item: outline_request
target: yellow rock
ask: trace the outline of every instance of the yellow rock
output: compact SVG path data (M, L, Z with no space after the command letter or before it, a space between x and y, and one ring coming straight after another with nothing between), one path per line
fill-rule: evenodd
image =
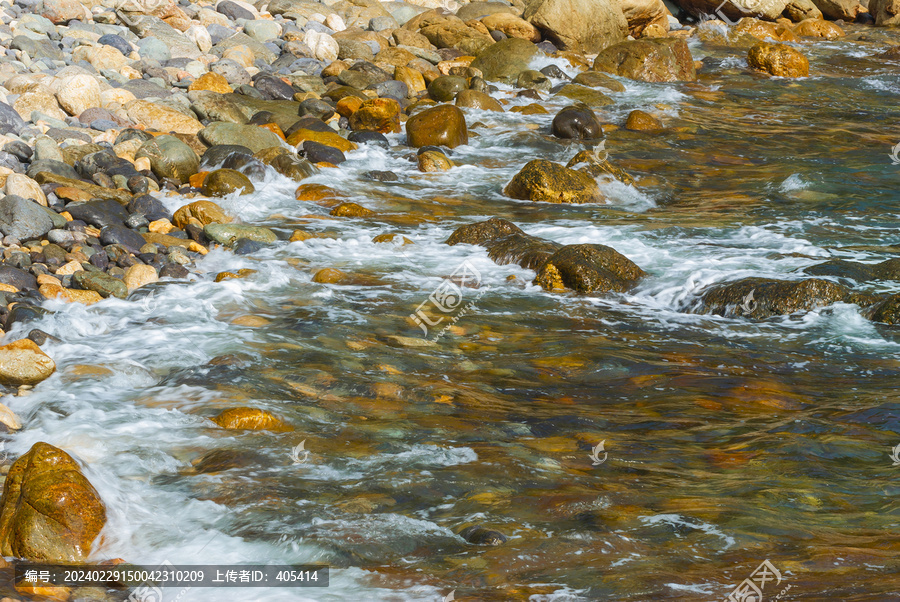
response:
M211 72L207 72L191 83L188 89L189 91L200 90L205 90L215 92L222 94L227 94L233 91L229 85L225 77L217 73Z
M166 218L162 218L162 219L151 222L148 227L149 231L154 233L167 234L175 228L173 224Z
M34 385L48 378L55 370L55 364L52 359L43 352L38 345L29 339L22 339L1 347L0 348L0 383L14 386L25 385Z
M402 241L403 246L415 243L406 237L398 234L390 233L386 233L375 236L372 240L373 243L387 243L396 242L399 236Z
M312 281L318 283L337 284L347 279L348 275L340 270L332 268L326 268L321 270L320 270L313 276Z
M268 319L258 316L246 315L244 316L239 316L231 320L232 324L240 326L252 327L256 328L265 326L271 323Z
M257 273L257 270L245 268L243 269L239 269L237 273L228 271L218 273L215 278L215 282L220 282L229 279L235 279L244 278L256 273Z
M211 420L221 428L229 429L262 430L267 430L281 432L292 430L283 421L267 411L248 407L240 407L224 411Z
M355 150L359 147L355 144L336 133L326 132L321 132L305 129L299 129L288 137L287 143L296 147L308 140L337 148L343 152Z
M55 284L43 284L38 289L40 294L49 299L60 298L67 302L76 302L88 305L98 302L102 300L100 294L94 291L85 290L67 289Z
M51 284L61 286L61 281L57 278L53 276L46 274L40 274L36 278L38 285Z
M16 414L6 406L4 404L0 404L0 424L5 425L8 429L13 431L21 429L22 426L20 421Z
M156 270L152 265L137 264L129 267L126 271L123 279L129 291L151 283L157 282L159 278Z
M175 226L182 229L190 223L190 218L194 218L198 220L202 226L212 223L227 223L232 220L217 204L211 201L196 201L178 209L173 216Z
M79 261L72 260L61 266L57 269L55 273L61 276L74 274L75 272L84 271L84 269Z
M19 289L14 286L8 284L2 283L0 283L0 292L6 292L15 293L19 292Z

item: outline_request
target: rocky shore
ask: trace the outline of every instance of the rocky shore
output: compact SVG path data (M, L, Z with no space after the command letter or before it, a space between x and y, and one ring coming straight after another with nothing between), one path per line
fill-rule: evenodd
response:
M46 314L49 298L90 305L111 297L126 299L143 287L161 281L197 278L191 269L209 250L225 246L238 255L317 236L298 229L286 240L272 229L244 224L215 201L255 192L272 172L297 182L296 201L325 205L334 219L378 219L371 209L343 200L339 191L302 181L324 170L339 170L347 155L368 144L403 149L422 173L456 169L452 149L470 142L469 110L548 114L541 101L550 97L570 104L555 114L548 134L582 148L566 165L530 156L502 191L508 198L547 203L604 203L598 178L634 185L635 179L594 148L607 132L620 129L652 135L667 128L655 115L635 109L622 124L607 122L602 112L624 89L621 78L649 82L694 82L707 66L692 57L689 42L694 39L730 46L758 76L797 78L816 72L802 49L844 36L840 20L877 26L898 24L890 2L871 0L867 10L854 0L780 0L758 3L736 0L723 6L704 0L683 0L673 14L663 0L548 0L469 3L281 0L198 2L166 0L23 0L0 3L0 42L5 57L0 66L0 323L2 334ZM36 560L86 560L105 522L104 504L71 455L47 443L39 443L9 466L0 503L0 550L3 556ZM535 271L535 283L550 292L623 293L652 275L609 246L563 245L530 235L512 222L496 219L460 227L446 243L480 245L498 264L515 264ZM794 281L747 279L710 286L688 311L761 319L843 302L858 304L868 319L889 324L900 322L900 295L871 295L823 278L896 279L896 265L828 261ZM33 329L27 337L0 346L0 382L6 395L24 394L54 373L55 362L40 349L49 334ZM221 428L277 431L291 428L262 409L242 408L225 411L213 421ZM571 80L555 65L533 70L536 58L570 62L580 73ZM0 421L9 432L23 428L19 418L0 404ZM341 283L347 274L327 269L314 274L314 283ZM397 179L391 171L370 171L364 176L376 182ZM697 17L716 14L734 24ZM171 198L181 199L179 210L169 211ZM242 277L222 272L216 278Z

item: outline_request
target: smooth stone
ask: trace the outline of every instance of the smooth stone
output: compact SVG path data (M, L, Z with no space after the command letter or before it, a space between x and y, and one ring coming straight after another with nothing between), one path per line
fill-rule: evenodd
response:
M277 236L273 231L266 228L241 224L224 224L212 223L204 226L204 233L209 239L221 244L228 246L232 245L237 239L244 238L268 244L273 243L277 241Z

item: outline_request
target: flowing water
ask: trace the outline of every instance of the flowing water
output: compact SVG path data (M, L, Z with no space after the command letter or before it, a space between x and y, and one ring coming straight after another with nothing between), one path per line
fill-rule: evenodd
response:
M217 249L202 260L194 280L160 285L137 301L108 300L90 307L46 302L57 313L20 329L39 327L64 341L44 345L60 370L28 395L5 400L26 424L6 447L15 456L39 440L54 443L79 457L108 507L109 521L93 556L143 563L325 563L333 566L328 589L191 590L181 600L438 600L455 590L456 600L722 600L766 559L781 572L781 582L766 584L766 598L822 600L886 600L900 597L897 470L888 454L900 441L898 330L862 319L856 306L839 304L805 314L756 322L697 314L699 293L706 285L751 276L798 278L802 269L831 257L873 262L895 257L900 239L896 191L900 170L888 155L900 138L900 68L876 57L892 38L889 31L849 27L845 40L803 44L814 76L801 80L768 79L745 70L745 50L691 41L692 53L705 64L696 84L649 84L630 81L600 117L619 124L634 107L656 112L668 127L663 133L610 132L605 145L612 161L636 177L636 186L603 182L606 205L551 205L509 200L500 189L530 158L567 162L581 147L548 136L551 115L565 103L547 100L550 116L466 112L473 138L452 157L461 166L441 175L418 173L400 134L389 151L369 146L351 154L340 170L324 170L312 179L379 213L372 219L326 219L330 204L294 200L294 183L273 174L249 197L227 198L222 205L245 221L288 234L297 227L334 236L280 244L246 257ZM442 244L456 227L493 216L509 219L529 233L563 243L599 243L612 246L651 274L629 295L548 294L532 283L533 271L494 264L480 247ZM409 316L464 262L481 275L476 288L462 289L467 312L444 334L424 333ZM207 420L223 409L240 405L269 409L293 425L290 432L223 431ZM498 547L468 545L457 532L475 523L503 532L510 540ZM351 285L313 284L311 274L329 266L353 275ZM213 449L231 452L224 470L198 470L194 463ZM360 177L371 169L394 170L400 181L378 184ZM415 244L374 244L373 236L399 232ZM217 272L255 269L245 278L213 282ZM897 282L875 282L857 289L898 293ZM291 452L301 441L309 454L295 463ZM529 102L501 89L510 106Z

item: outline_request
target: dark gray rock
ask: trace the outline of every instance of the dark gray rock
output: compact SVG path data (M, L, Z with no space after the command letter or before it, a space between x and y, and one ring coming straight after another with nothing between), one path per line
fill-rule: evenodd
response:
M100 235L100 240L103 245L107 245L120 244L135 253L139 252L140 248L145 244L144 238L138 233L123 226L111 225L103 228Z
M88 224L100 228L113 225L121 226L128 215L128 211L117 202L112 200L94 200L82 203L71 203L66 206L66 211L70 213L74 219L83 221Z
M0 134L11 134L9 133L19 134L25 126L25 122L11 106L0 101Z
M9 195L0 199L0 231L6 236L13 236L21 241L25 241L40 238L53 228L53 223L43 208L33 201L13 195Z

